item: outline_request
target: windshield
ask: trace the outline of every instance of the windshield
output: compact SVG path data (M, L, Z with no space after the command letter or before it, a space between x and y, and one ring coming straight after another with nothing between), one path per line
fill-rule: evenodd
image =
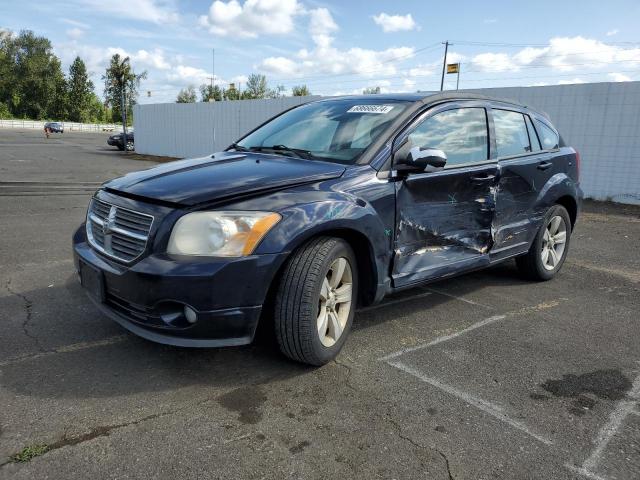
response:
M363 98L331 100L312 103L293 109L279 116L256 130L231 147L237 150L246 150L275 152L310 159L317 159L346 164L352 164L407 106L409 102Z

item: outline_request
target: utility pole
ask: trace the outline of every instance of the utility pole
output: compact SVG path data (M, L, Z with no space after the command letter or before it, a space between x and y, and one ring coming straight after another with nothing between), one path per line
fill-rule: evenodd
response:
M456 90L460 89L459 88L460 71L461 69L461 62L459 62L458 65L457 79L456 86Z
M215 92L214 88L215 84L214 80L215 78L215 48L212 48L212 75L211 80L212 90L211 94L213 95L214 103L215 101ZM213 147L213 151L217 150L216 149L216 143L215 120L215 108L216 108L215 104L211 106L212 108L212 113Z
M443 91L445 74L446 72L446 66L447 60L448 46L450 45L448 41L446 41L445 43L444 41L445 49L443 63L442 75L441 80L441 86L440 91Z
M127 140L126 116L126 109L125 88L125 84L126 83L122 82L121 87L121 114L123 126L123 145L126 152Z

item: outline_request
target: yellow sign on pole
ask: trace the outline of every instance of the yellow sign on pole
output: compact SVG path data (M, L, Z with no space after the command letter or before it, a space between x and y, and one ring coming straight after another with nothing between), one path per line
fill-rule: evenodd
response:
M459 73L460 65L459 63L454 63L456 64L447 64L447 74L452 74Z

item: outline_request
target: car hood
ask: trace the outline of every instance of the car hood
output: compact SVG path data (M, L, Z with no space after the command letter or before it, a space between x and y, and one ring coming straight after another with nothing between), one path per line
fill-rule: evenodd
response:
M334 163L255 153L221 152L211 156L172 162L142 171L134 172L107 182L102 186L108 191L126 196L142 197L160 202L192 206L204 203L224 200L239 196L277 189L339 177L345 172L344 167Z

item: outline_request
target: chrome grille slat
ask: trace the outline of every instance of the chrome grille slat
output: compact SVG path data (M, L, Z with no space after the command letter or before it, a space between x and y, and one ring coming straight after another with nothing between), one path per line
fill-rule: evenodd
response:
M94 198L91 202L87 216L86 230L89 242L93 248L110 257L129 263L140 257L145 250L153 221L153 216L110 204Z

